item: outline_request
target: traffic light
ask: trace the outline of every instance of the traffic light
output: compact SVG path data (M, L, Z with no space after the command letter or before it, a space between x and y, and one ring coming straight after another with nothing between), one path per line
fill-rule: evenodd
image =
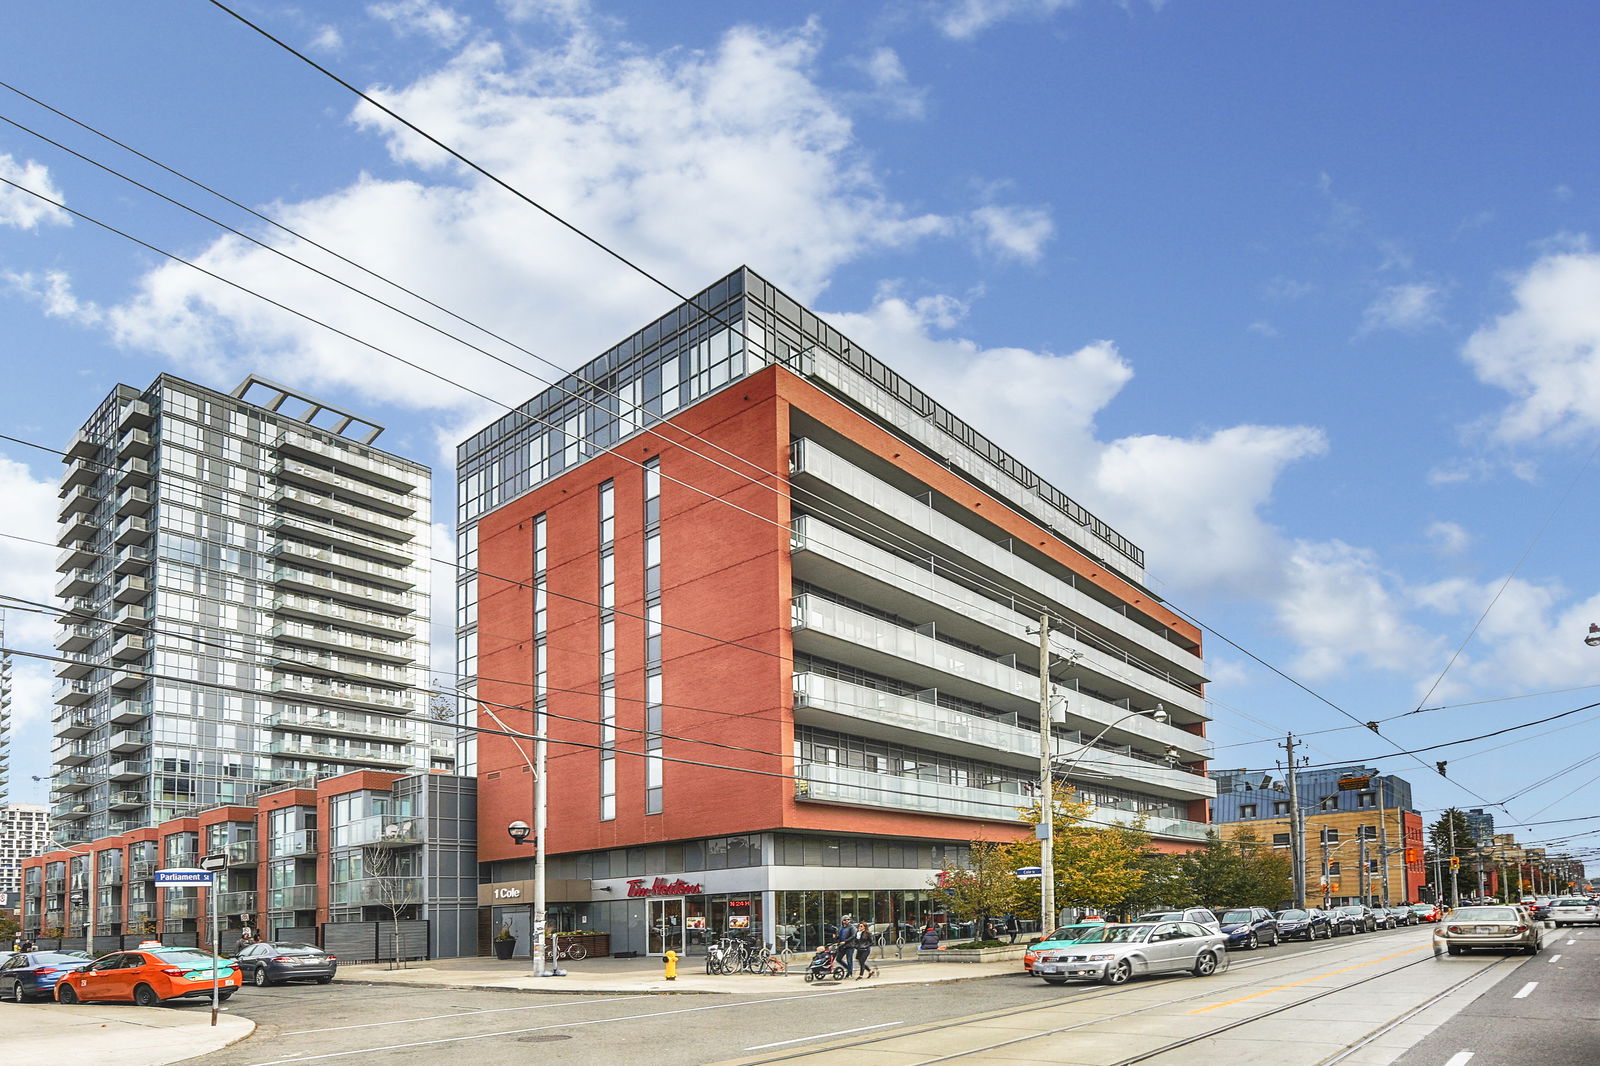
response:
M1449 866L1451 870L1458 870L1460 867L1460 857L1451 857L1449 861Z

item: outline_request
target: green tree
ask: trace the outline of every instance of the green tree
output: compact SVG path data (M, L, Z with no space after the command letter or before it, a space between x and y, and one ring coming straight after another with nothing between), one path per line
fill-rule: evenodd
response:
M1477 846L1469 829L1465 814L1459 810L1450 809L1429 827L1429 841L1435 849L1446 856L1453 854L1460 856L1471 854Z
M1077 799L1074 788L1057 783L1053 792L1053 854L1055 869L1055 896L1058 906L1077 906L1105 912L1117 912L1139 893L1148 876L1147 856L1150 840L1142 816L1133 817L1127 825L1090 825L1085 822L1094 805ZM1041 845L1036 836L1010 845L1011 857L1016 867L1041 865ZM1019 812L1024 822L1035 828L1042 819L1042 806L1037 802ZM1038 916L1040 900L1037 892L1030 892L1017 913Z
M1239 827L1229 840L1238 850L1245 867L1243 882L1240 887L1242 894L1232 902L1232 906L1260 906L1276 910L1293 897L1292 864L1286 850L1272 847L1259 839L1250 827Z
M1185 867L1183 854L1148 852L1143 859L1146 876L1144 883L1126 902L1125 906L1131 914L1156 910L1180 909L1198 905L1193 886Z
M975 940L984 939L982 931L990 918L1017 911L1019 907L1019 890L1023 882L1017 878L1010 844L978 839L970 842L965 866L945 861L933 885L946 891L949 897L949 912L958 920L980 922Z

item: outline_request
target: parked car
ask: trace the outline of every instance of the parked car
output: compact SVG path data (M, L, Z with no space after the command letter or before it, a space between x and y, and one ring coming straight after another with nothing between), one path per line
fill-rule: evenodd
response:
M1440 912L1436 904L1419 902L1411 905L1409 909L1416 915L1418 922L1423 923L1434 923L1440 920Z
M1390 907L1386 909L1390 916L1392 927L1403 927L1418 924L1418 917L1408 907Z
M55 1000L66 1004L96 1001L130 1001L141 1006L155 1006L170 1000L188 998L209 998L212 993L214 972L220 988L219 999L228 1000L241 985L238 968L230 961L198 948L156 946L135 951L109 953L56 983Z
M1139 915L1134 921L1138 923L1169 921L1188 921L1208 927L1216 931L1220 931L1220 922L1213 912L1205 908L1189 908L1184 910L1158 911Z
M1373 932L1378 928L1377 918L1365 904L1353 904L1337 907L1331 913L1335 935L1344 933Z
M314 944L293 942L262 942L245 947L234 955L234 960L240 969L242 980L249 980L259 988L292 980L314 980L323 985L332 981L337 971L337 957L328 954Z
M52 998L55 985L66 973L88 966L90 959L80 953L38 951L14 953L0 965L0 996L19 1004L33 998Z
M1440 923L1434 934L1434 954L1439 956L1441 947L1451 956L1460 955L1474 948L1518 948L1531 955L1542 951L1542 926L1524 909L1516 905L1461 907Z
M1557 927L1565 927L1581 923L1600 925L1600 907L1587 897L1567 897L1552 900L1547 911L1547 919Z
M1243 907L1224 911L1220 917L1220 931L1227 935L1227 945L1230 949L1239 948L1253 950L1262 945L1275 946L1281 939L1278 922L1273 913L1262 907Z
M1063 950L1042 953L1033 970L1048 984L1062 984L1071 979L1088 979L1119 986L1135 975L1187 970L1200 977L1209 976L1226 963L1226 934L1189 920L1108 925L1097 940L1087 941Z
M1282 939L1304 939L1310 941L1330 938L1335 935L1329 915L1317 907L1305 909L1287 909L1277 913L1279 932Z
M1064 926L1053 931L1046 937L1030 945L1025 952L1023 959L1025 972L1032 973L1036 959L1040 953L1067 947L1097 936L1107 925L1102 919L1091 922L1082 922Z

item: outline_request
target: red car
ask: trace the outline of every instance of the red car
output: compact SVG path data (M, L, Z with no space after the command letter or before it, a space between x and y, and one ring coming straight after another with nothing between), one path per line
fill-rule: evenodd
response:
M1436 904L1420 903L1410 905L1409 909L1416 915L1419 922L1428 923L1437 923L1440 919L1440 914Z
M87 967L65 976L55 985L56 1000L65 1004L84 1002L132 1002L141 1006L156 1006L170 1000L188 998L209 998L212 993L214 971L221 1000L228 1000L241 985L240 973L234 963L197 948L156 946L133 951L115 952L102 957Z

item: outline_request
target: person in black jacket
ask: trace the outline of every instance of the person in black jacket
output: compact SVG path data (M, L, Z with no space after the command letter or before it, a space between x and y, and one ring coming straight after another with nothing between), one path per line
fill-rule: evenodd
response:
M854 954L855 926L850 916L846 915L842 920L835 943L835 964L843 967L847 978L852 975Z
M865 920L857 923L855 927L856 931L854 942L855 957L858 970L857 979L876 976L878 971L875 967L870 966L869 960L873 945L871 927Z
M920 950L937 950L940 942L940 935L935 925L929 924L921 935L920 946Z

